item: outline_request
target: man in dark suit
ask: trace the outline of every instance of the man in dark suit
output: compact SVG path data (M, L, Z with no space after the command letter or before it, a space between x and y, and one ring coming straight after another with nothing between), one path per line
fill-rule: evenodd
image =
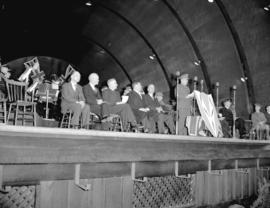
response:
M112 114L116 114L120 115L123 125L124 131L127 131L129 123L131 126L132 127L136 127L137 125L136 119L131 108L129 104L126 104L127 100L122 100L120 96L120 93L116 90L118 86L117 81L113 78L107 81L108 88L106 89L102 92L102 96L104 101L104 106L107 106L108 112L108 113Z
M87 104L90 105L91 112L95 113L96 114L101 118L106 115L102 115L102 106L103 102L99 89L95 86L99 84L99 78L98 74L94 73L91 73L88 78L89 79L89 83L87 85L83 86L83 91L86 101Z
M235 129L238 129L240 136L240 138L244 138L246 132L245 125L245 121L241 118L235 118L235 115L233 114L232 107L232 103L231 99L228 98L223 101L223 107L219 110L219 114L224 118L221 122L221 123L224 133L227 137L232 137L233 135L233 126L235 123ZM227 124L224 123L227 122Z
M174 123L172 115L165 111L160 103L156 97L154 97L155 91L155 87L153 84L149 84L147 88L148 94L145 95L145 101L146 105L150 108L150 113L151 111L154 119L154 120L158 125L158 133L164 134L166 132L164 124L166 124L167 125L169 129L171 134L175 134L175 130ZM159 94L159 99L161 95L161 101L163 97L164 96Z
M165 125L163 124L166 124L169 129L171 134L175 134L175 128L173 118L173 116L167 112L165 112L165 111L157 99L157 98L154 97L155 91L155 87L153 84L149 84L147 88L148 94L145 95L145 101L146 105L150 108L150 113L151 111L154 119L154 120L158 125L158 133L164 134L166 132L165 129ZM159 96L160 98L160 94L159 92Z
M140 82L136 82L132 84L133 90L128 95L129 97L128 102L131 108L132 109L137 121L137 123L141 123L144 125L145 129L145 131L149 131L147 132L152 133L154 132L154 124L155 124L149 109L145 104L145 99L144 101L142 86Z
M90 110L89 105L85 104L85 99L82 91L82 87L77 83L79 82L81 77L79 72L75 71L71 76L71 78L70 82L66 83L62 86L62 94L61 109L62 113L64 113L68 110L70 110L74 113L71 120L71 124L74 128L78 128L80 116L82 115L82 121L81 126L83 127L87 125L89 121L89 114Z

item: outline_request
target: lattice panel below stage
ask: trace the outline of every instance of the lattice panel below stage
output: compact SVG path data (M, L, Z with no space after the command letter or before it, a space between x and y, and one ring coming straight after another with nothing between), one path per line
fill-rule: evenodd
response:
M145 182L141 182L135 181L133 187L133 208L173 208L185 207L194 203L194 199L193 186L194 177L188 178L180 178L173 176L169 176L165 177L156 177L150 178Z
M15 186L13 187L5 187L8 192L9 193L1 193L0 191L0 207L3 208L34 208L35 206L35 191L36 187L34 186Z

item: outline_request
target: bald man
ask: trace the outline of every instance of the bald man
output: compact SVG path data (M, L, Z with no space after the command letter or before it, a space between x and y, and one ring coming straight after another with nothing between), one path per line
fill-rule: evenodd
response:
M80 116L82 116L82 120L81 127L83 128L87 126L89 122L89 114L90 110L89 105L85 104L85 99L82 91L82 87L77 83L80 81L81 76L79 72L75 71L71 76L71 78L70 82L66 83L62 86L62 93L61 108L61 112L66 114L67 110L71 110L73 113L72 119L71 120L71 124L74 128L78 128L79 126L79 122Z
M95 113L96 114L101 118L103 117L102 112L102 106L103 102L100 91L99 90L96 86L99 84L99 77L97 73L91 73L88 78L89 82L87 85L83 86L83 91L86 101L87 104L90 105L91 112Z

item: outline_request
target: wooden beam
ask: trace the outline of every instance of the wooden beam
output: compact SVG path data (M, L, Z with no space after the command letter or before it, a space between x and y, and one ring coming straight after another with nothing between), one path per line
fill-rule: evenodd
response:
M3 182L5 185L20 184L36 184L41 181L54 180L70 180L74 179L75 164L32 164L28 165L7 165L3 166ZM131 163L86 163L81 165L81 179L114 177L127 176L131 174ZM143 177L145 176L150 177L159 176L174 175L175 171L175 161L168 161L166 162L140 162L136 163L136 177ZM183 174L194 173L197 171L208 171L208 161L202 160L196 161L179 161L179 175ZM231 169L235 169L235 160L213 160L211 169L214 170ZM254 159L242 159L238 161L238 168L249 168L257 166L257 161ZM260 167L270 166L270 158L260 159Z
M96 163L107 162L160 161L193 160L215 160L219 159L223 160L249 158L251 159L262 158L270 158L270 145L269 141L254 141L235 139L219 139L204 137L196 137L172 135L144 134L97 131L50 128L18 127L8 126L0 126L0 164L36 164L49 163L54 164L61 163Z

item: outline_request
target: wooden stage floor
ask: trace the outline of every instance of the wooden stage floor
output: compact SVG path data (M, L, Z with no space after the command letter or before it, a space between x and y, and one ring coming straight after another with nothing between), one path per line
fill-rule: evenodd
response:
M175 164L178 163L179 168L178 173L181 174L193 173L199 171L209 170L209 163L211 170L230 169L237 167L242 168L249 167L270 166L270 141L263 141L236 139L171 135L136 133L115 132L88 130L64 129L57 128L31 127L0 125L0 167L2 167L3 183L12 183L47 180L53 179L57 180L70 179L74 178L74 168L76 164L81 164L81 177L86 178L126 176L131 174L131 168L132 164L136 163L136 177L144 176L167 175L175 174Z

